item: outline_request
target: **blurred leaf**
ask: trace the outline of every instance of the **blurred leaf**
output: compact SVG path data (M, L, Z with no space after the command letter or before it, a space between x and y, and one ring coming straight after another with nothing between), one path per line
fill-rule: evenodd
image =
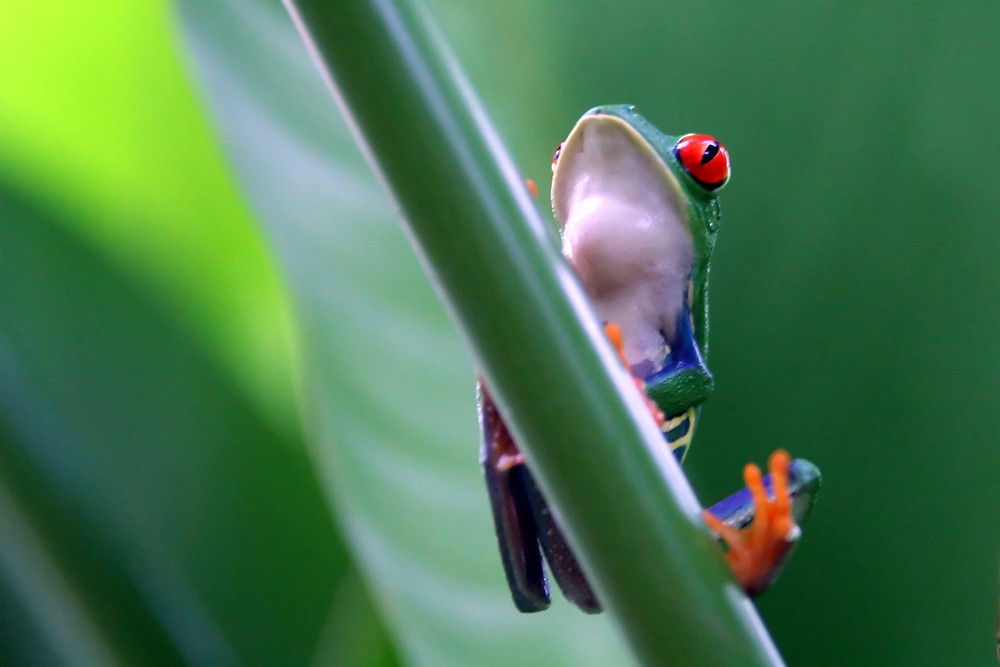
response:
M5 249L0 268L0 514L0 575L12 597L4 600L2 640L23 642L34 633L23 657L51 649L63 662L105 651L128 663L181 659L201 664L303 662L310 658L337 587L349 571L304 452L272 429L141 291L134 288L42 209L0 181L0 247Z
M162 662L230 663L324 662L329 655L392 662L392 650L345 556L299 439L290 315L272 263L233 185L178 61L165 1L104 0L47 6L10 2L0 28L5 47L0 63L0 381L0 653L4 660L103 664L111 656L131 664Z
M55 220L104 253L133 281L147 286L167 308L166 313L194 334L193 338L275 426L296 435L299 425L293 390L293 334L289 310L274 266L218 152L176 53L167 0L69 0L56 7L16 0L4 4L0 33L4 46L0 64L0 162L12 182L56 213Z

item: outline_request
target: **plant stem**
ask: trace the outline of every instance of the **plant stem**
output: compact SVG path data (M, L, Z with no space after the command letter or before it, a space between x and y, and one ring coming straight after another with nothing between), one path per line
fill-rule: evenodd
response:
M587 298L558 250L558 243L528 196L518 172L423 5L402 0L284 0L373 165L393 193L424 266L466 338L499 405L604 606L614 614L639 658L653 664L774 664L782 661L754 609L733 582L701 518L698 502L591 311Z

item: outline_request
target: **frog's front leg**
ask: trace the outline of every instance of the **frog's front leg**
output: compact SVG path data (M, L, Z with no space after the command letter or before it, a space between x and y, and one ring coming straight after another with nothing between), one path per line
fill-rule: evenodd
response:
M791 462L785 450L777 450L771 455L767 480L763 479L759 468L750 462L744 469L746 488L704 512L706 520L727 547L726 559L736 579L747 594L754 598L770 586L780 573L801 533L796 517L803 521L814 501L820 478L818 470L810 463L800 460ZM651 412L672 448L667 422L657 404L646 396L644 380L633 376L637 388L642 393ZM628 367L620 328L613 323L605 325L606 334L617 351L624 365ZM682 447L674 450L679 460L684 456Z
M736 579L749 596L756 597L769 587L777 578L802 533L797 522L804 520L812 507L820 484L819 471L809 462L802 460L790 461L787 452L779 449L772 454L769 461L769 476L762 479L761 470L750 462L744 469L745 489L704 511L705 520L727 547L726 559Z

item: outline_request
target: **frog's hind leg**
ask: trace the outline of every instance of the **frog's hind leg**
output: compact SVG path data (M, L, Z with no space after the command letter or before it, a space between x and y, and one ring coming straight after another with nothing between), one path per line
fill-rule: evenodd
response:
M550 595L544 572L538 538L538 530L524 486L524 461L485 386L478 381L478 404L482 439L480 456L489 495L501 559L514 603L519 611L527 613L545 610L550 606Z
M550 606L550 594L542 562L542 552L548 562L550 571L569 600L588 613L601 612L600 605L534 480L486 388L479 382L479 411L483 436L481 458L490 498L502 561L515 605L523 613L542 611Z
M538 531L538 539L550 569L565 597L587 613L600 613L602 609L596 596L582 571L576 558L566 541L546 501L537 487L527 467L521 466L521 473L525 491Z

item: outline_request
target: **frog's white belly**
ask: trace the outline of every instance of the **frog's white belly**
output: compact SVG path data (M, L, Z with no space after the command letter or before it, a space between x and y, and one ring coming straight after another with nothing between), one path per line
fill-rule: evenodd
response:
M563 251L575 269L599 316L603 321L616 323L622 330L626 358L634 373L643 378L661 368L669 351L665 343L673 337L677 318L684 304L693 260L692 241L685 222L678 217L672 202L662 201L651 207L652 193L646 193L645 200L638 202L604 196L579 198L569 209L563 235Z
M678 316L684 304L694 256L687 220L687 202L673 174L649 143L623 119L597 113L583 117L561 148L552 187L553 209L563 231L563 251L576 270L601 319L621 327L626 358L634 373L644 378L663 366Z

